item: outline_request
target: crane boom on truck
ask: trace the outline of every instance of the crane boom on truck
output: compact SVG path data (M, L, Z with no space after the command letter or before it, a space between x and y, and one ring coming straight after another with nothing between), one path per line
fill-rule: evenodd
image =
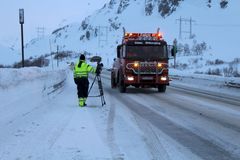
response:
M127 33L124 28L124 33L122 41L122 44L117 46L117 58L115 58L111 72L111 85L113 89L118 87L120 92L122 93L126 92L126 88L129 86L133 86L137 88L141 87L144 88L157 88L159 92L166 92L166 86L169 85L168 61L169 59L169 47L158 29L156 33Z

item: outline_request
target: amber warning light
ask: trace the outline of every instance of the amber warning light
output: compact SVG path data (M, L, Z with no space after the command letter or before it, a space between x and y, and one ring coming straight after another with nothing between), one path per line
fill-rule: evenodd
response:
M125 33L125 37L123 37L127 40L131 39L134 40L159 40L163 38L163 34L159 32L157 33Z

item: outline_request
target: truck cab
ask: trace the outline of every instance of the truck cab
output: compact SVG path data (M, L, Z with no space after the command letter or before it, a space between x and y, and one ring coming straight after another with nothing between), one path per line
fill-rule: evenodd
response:
M156 33L124 33L122 44L117 46L117 58L115 58L111 72L111 85L113 89L118 87L120 92L125 93L128 86L133 86L137 88L141 87L142 88L157 88L159 92L166 92L166 86L169 85L168 66L169 55L169 51L167 43L162 39L162 35L159 31Z

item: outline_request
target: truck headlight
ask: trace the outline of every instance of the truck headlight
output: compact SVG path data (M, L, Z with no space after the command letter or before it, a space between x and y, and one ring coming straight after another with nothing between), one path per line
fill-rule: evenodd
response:
M134 81L134 77L132 76L128 76L127 79L129 81Z
M163 76L159 79L161 79L161 81L167 81L167 77Z
M157 67L160 68L164 65L161 63L157 63Z
M137 68L139 67L139 62L134 62L134 67Z

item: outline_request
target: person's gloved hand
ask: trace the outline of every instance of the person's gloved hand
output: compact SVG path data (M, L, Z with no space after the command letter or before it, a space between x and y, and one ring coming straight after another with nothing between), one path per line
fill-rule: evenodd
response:
M99 66L97 66L96 71L96 75L100 75L101 71Z
M97 66L96 70L96 74L99 75L100 75L100 74L102 70L103 64L101 63L100 62Z

